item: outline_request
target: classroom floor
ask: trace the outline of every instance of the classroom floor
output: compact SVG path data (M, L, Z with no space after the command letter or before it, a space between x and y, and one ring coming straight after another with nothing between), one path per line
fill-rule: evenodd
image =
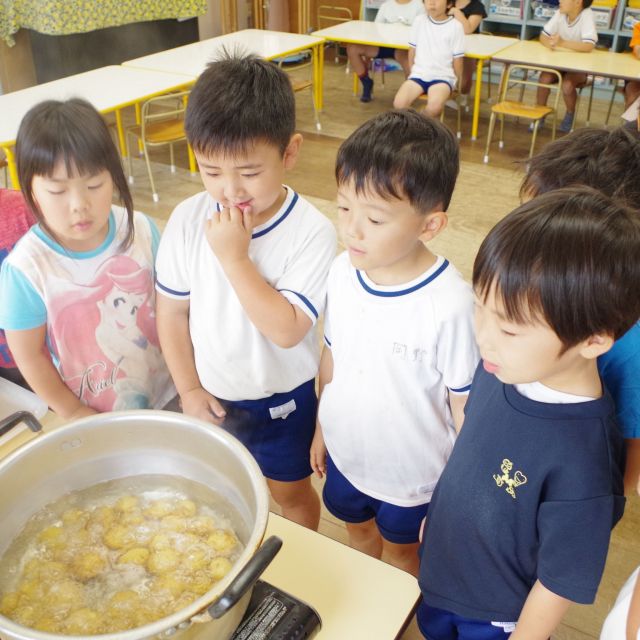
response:
M498 151L496 138L489 165L482 164L490 104L483 102L478 141L470 141L471 111L463 114L463 137L461 141L461 171L449 212L450 218L448 229L430 246L452 261L466 278L470 277L473 259L483 237L496 221L519 204L518 189L530 142L527 123L508 123L505 128L506 147ZM351 92L351 77L345 74L344 62L336 66L331 49L328 53L325 74L325 108L321 116L322 134L316 132L309 92L297 94L299 128L305 139L298 164L288 178L288 184L311 201L330 218L335 220L335 184L333 172L336 151L344 138L366 119L391 107L393 96L402 79L397 71L385 73L385 87L380 86L380 75L376 73L375 100L363 105ZM629 499L626 514L614 532L605 574L594 606L573 606L554 638L558 640L598 639L601 625L619 589L640 561L640 499L634 497ZM159 204L152 201L144 161L134 160L135 183L132 188L136 208L156 218L162 227L177 202L202 189L199 176L189 176L184 148L177 151L178 169L173 175L168 167L168 152L153 151L154 173L160 198ZM323 510L319 532L342 542L347 543L345 527ZM592 124L603 124L608 104L605 99L594 104ZM413 621L402 636L402 640L419 640L421 636ZM540 133L538 149L550 140L550 126ZM455 125L455 113L447 108L445 122ZM617 116L623 110L619 101L614 108L613 124L619 122ZM580 124L585 121L581 111L578 116Z

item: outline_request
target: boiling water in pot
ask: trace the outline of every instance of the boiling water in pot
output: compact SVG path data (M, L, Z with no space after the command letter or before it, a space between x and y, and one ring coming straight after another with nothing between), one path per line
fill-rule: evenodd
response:
M93 635L135 628L176 612L205 593L228 573L243 548L240 541L247 538L241 519L229 503L204 485L174 476L142 475L98 484L86 489L70 493L44 508L30 519L0 561L0 613L23 625L44 631L72 635Z

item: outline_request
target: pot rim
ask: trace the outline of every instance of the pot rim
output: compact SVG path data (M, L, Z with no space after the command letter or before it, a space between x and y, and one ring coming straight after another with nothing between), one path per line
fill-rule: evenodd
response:
M143 638L150 638L170 630L204 612L222 595L254 554L264 539L269 511L269 494L266 482L257 463L249 451L239 440L217 425L180 413L157 410L132 410L128 411L107 412L89 416L66 424L47 432L40 432L35 437L0 460L0 479L5 469L19 462L32 451L46 445L50 441L66 437L75 432L95 428L96 421L105 426L123 422L132 423L151 420L166 424L170 423L174 426L179 423L186 428L206 434L222 440L237 453L250 475L256 496L256 521L243 550L230 572L207 592L187 606L175 613L143 626L128 630L90 636L54 634L37 630L18 624L0 613L0 630L26 640L59 640L66 637L75 640L139 640Z

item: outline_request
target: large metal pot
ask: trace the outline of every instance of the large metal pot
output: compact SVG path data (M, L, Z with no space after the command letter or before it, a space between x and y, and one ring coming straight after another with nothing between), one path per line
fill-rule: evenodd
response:
M252 586L280 548L282 542L274 536L261 546L268 518L268 491L258 465L242 444L222 429L182 414L159 411L131 411L99 414L75 421L46 434L42 434L0 461L0 553L1 556L32 514L69 492L114 479L146 474L172 475L201 483L226 498L237 511L246 533L238 532L245 547L230 573L199 599L178 612L150 624L129 631L101 635L99 640L140 640L157 637L166 638L170 636L183 640L200 638L227 640L240 622L248 604ZM30 640L59 640L63 637L26 628L0 615L0 635L3 639ZM21 412L0 422L0 431L23 420L35 431L42 429L32 415Z

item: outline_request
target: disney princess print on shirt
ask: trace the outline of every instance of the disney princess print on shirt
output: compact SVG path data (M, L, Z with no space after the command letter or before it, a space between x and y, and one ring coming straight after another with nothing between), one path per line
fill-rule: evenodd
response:
M158 387L157 375L167 375L160 350L153 309L153 276L150 268L142 268L137 261L127 255L116 255L109 258L99 266L92 281L70 292L60 293L51 301L49 322L51 327L52 352L57 358L59 371L64 381L81 400L98 411L148 408L152 405L154 392Z

